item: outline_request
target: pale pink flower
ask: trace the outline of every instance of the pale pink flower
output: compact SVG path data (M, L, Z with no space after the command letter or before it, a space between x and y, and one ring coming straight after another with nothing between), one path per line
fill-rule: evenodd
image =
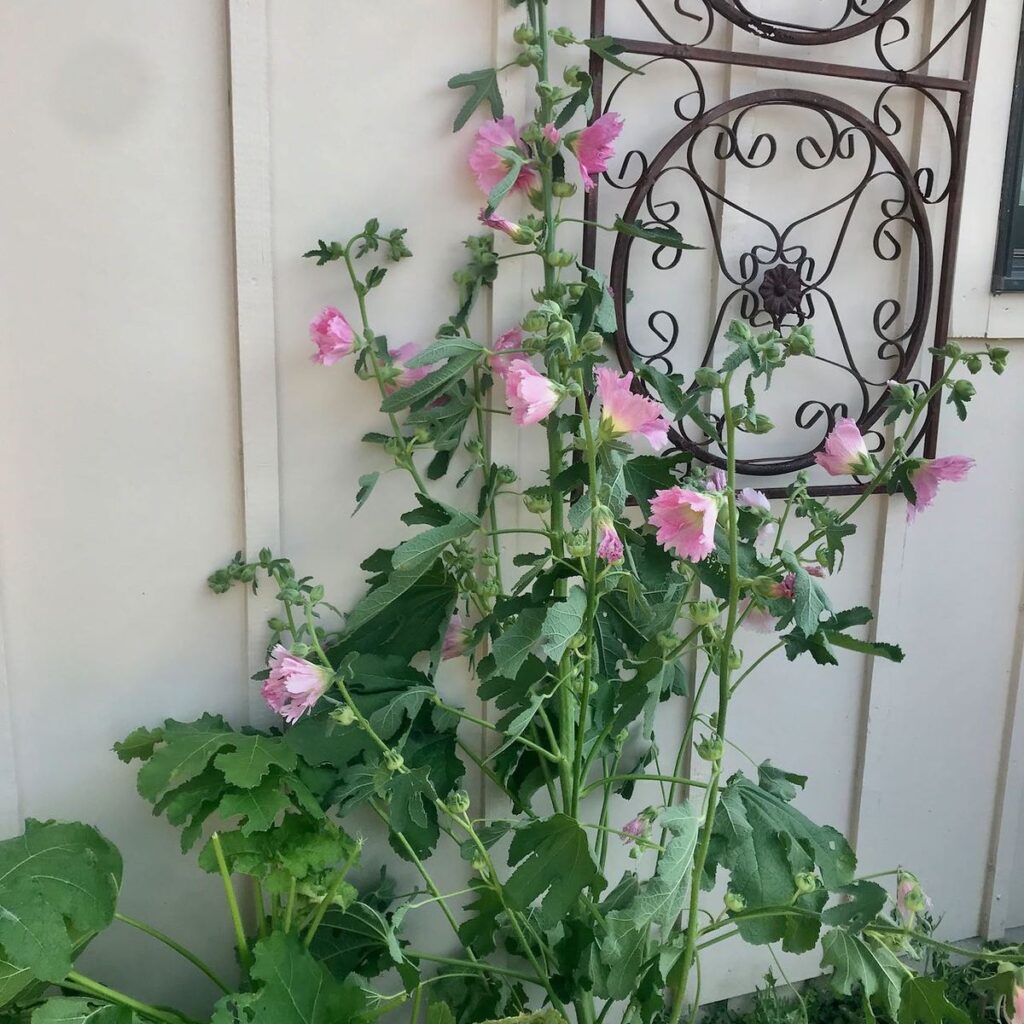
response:
M1019 982L1015 984L1013 995L1013 1015L1009 1017L1009 1007L1006 1008L1006 1020L1007 1024L1024 1024L1024 987Z
M693 561L701 561L714 550L714 536L719 508L718 501L710 495L676 486L668 489L658 491L651 501L651 514L648 521L657 528L657 540L662 546L672 549L679 557Z
M623 842L627 845L633 844L636 840L646 838L650 830L650 822L646 816L638 816L622 826Z
M775 617L766 609L748 599L740 605L739 610L742 616L741 624L755 632L765 634L771 633L774 629Z
M726 470L714 466L707 474L707 488L711 491L720 492L726 490L728 479Z
M812 563L802 566L809 575L819 578L826 578L827 574L826 570L819 564Z
M504 233L516 242L526 241L533 237L532 233L528 238L527 234L520 225L496 213L488 214L486 209L482 209L479 215L480 222L485 226Z
M755 550L762 555L770 554L774 548L776 539L778 532L778 525L773 519L763 524L758 530L755 540Z
M512 411L512 418L514 423L521 426L535 424L546 418L557 406L562 398L561 392L551 380L536 370L527 360L518 358L512 360L505 375L506 389L506 401Z
M660 404L631 390L634 374L621 375L608 368L601 368L596 371L598 393L602 404L601 426L612 437L635 433L645 436L655 451L660 451L668 445L668 433L669 425L664 415L664 409Z
M496 341L488 360L490 367L497 377L504 379L514 358L500 353L514 351L521 355L525 334L520 327L514 327L503 333Z
M605 522L599 528L599 542L597 550L598 557L611 564L621 561L624 557L624 549L622 541L611 523Z
M855 420L851 418L842 418L825 440L824 451L820 451L815 454L815 460L830 476L842 476L864 471L870 465L870 456L866 442L859 429Z
M549 123L542 128L542 135L551 145L556 146L559 144L561 137L559 130L553 123Z
M468 632L464 625L461 615L456 611L450 619L443 639L441 656L443 660L450 660L460 657L466 653L468 642Z
M428 367L419 367L411 368L405 365L404 361L412 358L419 350L412 342L397 348L388 350L391 358L391 364L390 368L394 375L385 380L383 385L385 392L389 394L401 388L407 387L426 376L430 372Z
M754 508L758 508L767 511L771 512L771 507L769 499L761 491L751 488L743 488L736 494L736 500L738 505Z
M623 120L617 113L607 112L577 134L568 144L577 157L585 189L589 191L595 187L594 177L606 171L610 160L614 155L613 143L621 134L623 127Z
M931 505L937 493L940 483L947 481L954 482L962 481L975 463L973 459L962 456L946 456L923 462L921 466L910 473L909 479L916 493L916 503L908 504L907 513L907 521L913 521L918 512Z
M355 339L354 330L341 312L333 307L327 307L310 323L310 338L319 350L311 357L313 361L324 366L332 365L353 351Z
M314 706L329 686L332 677L327 670L291 653L283 645L277 644L272 651L269 664L270 672L262 688L261 693L269 707L288 722L293 723Z
M507 116L497 120L486 122L480 126L469 160L469 165L481 190L489 194L508 174L511 164L496 151L500 149L518 149L525 153L514 117ZM528 191L538 186L540 181L538 173L533 167L524 164L511 191Z

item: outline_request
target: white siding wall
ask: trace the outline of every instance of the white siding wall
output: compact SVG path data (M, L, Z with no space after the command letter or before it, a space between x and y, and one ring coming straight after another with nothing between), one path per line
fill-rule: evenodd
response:
M59 0L8 0L0 6L0 224L0 830L13 834L23 816L83 818L97 823L127 855L124 906L226 964L231 960L217 886L177 852L174 833L134 794L134 776L108 750L133 725L217 709L241 724L256 712L248 676L262 640L260 610L238 593L215 599L203 588L205 574L243 545L279 544L301 569L318 573L341 606L359 593L361 556L398 529L392 515L407 497L398 474L384 478L369 510L350 520L355 480L374 460L357 438L376 422L373 397L348 372L311 366L304 325L321 304L347 300L338 274L298 259L317 237L341 237L372 215L407 227L416 259L392 272L379 305L379 328L396 341L426 341L452 305L449 278L480 202L463 167L468 138L448 134L455 101L443 84L452 73L485 65L516 19L496 2L420 0L230 0L183 0L109 0L84 6ZM736 741L812 777L803 808L856 834L866 871L911 864L925 880L953 939L1024 924L1024 814L1024 712L1015 699L1021 684L1024 468L1017 439L1024 436L1024 345L1014 344L1010 370L998 383L989 378L967 427L945 419L946 446L980 461L969 486L950 487L910 531L897 503L871 502L840 590L851 604L880 600L879 635L903 642L909 658L901 668L850 661L832 672L780 663L766 671L735 714ZM989 4L953 331L971 340L1024 338L1024 296L991 298L988 284L1021 0ZM156 948L140 962L138 941L115 929L89 950L89 968L156 1001L176 999L186 982L197 1010L211 995ZM766 967L761 952L730 948L710 972L710 995L749 990ZM479 330L505 329L527 284L507 273ZM498 432L509 461L525 439ZM813 958L793 969L813 974Z

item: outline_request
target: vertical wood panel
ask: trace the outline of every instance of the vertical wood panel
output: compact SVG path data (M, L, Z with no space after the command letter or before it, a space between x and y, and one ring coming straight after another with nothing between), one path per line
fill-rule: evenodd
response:
M269 65L267 0L229 0L229 26L237 313L245 544L250 559L264 546L279 554L281 533L277 388L270 168ZM259 594L246 590L246 652L250 675L263 667L266 659L266 620L271 610L273 588L268 586ZM267 714L256 687L247 685L250 713L257 720Z
M4 637L4 618L3 593L0 591L0 839L18 833L21 820L13 730L11 719L11 703Z

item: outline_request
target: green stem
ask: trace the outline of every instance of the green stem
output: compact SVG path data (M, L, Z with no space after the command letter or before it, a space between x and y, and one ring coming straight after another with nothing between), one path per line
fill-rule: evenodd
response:
M945 943L915 931L895 927L876 925L872 925L865 931L877 934L896 935L905 937L937 950L974 959L995 963L1024 964L1024 952L1009 956L981 950L972 950Z
M620 782L635 781L656 781L702 788L708 788L708 784L699 780L678 777L673 775L657 774L629 773L629 774L608 776L597 780L584 788L581 795L585 795L593 790Z
M729 558L728 571L729 588L727 621L721 643L718 672L719 680L719 700L716 725L718 736L724 740L730 695L730 664L731 648L737 625L740 584L738 565L739 536L736 497L736 427L732 413L729 390L732 376L730 372L721 384L726 431L728 521L727 525ZM720 786L722 763L720 759L714 762L706 802L706 814L693 869L685 946L680 965L679 977L669 1018L670 1024L677 1024L682 1014L691 971L696 951L701 884L711 842Z
M505 735L494 724L455 707L449 705L438 699L434 701L438 707L445 711L488 730ZM508 736L509 740L517 742L532 750L542 757L554 763L558 763L561 759L542 746L522 736Z
M135 999L119 991L104 985L72 970L60 985L71 988L129 1008L149 1019L167 1024L182 1024L182 1022L191 1022L191 1018L171 1012L159 1009Z
M447 957L415 950L406 951L406 955L412 958L424 960L433 963L511 978L538 985L542 984L536 976L516 970L474 960L464 960Z
M214 831L211 837L211 841L218 867L222 880L236 939L236 944L241 964L247 972L252 966L252 956L247 941L236 896L226 862L218 833Z
M219 988L225 993L232 991L223 980L203 961L199 957L165 934L143 922L115 911L114 919L146 934L167 946L196 967L204 974Z
M304 938L304 945L309 948L323 920L348 872L359 856L360 848L358 844L349 855L333 877L324 898L321 900L311 921Z
M293 919L297 895L297 879L293 876L290 880L288 896L286 907L283 930L286 934L290 933Z
M268 933L264 896L262 885L258 878L253 877L253 890L254 902L257 914L257 919L258 933L261 939L267 937Z
M417 1024L420 1012L424 989L423 985L419 983L416 988L411 1011L410 1024Z

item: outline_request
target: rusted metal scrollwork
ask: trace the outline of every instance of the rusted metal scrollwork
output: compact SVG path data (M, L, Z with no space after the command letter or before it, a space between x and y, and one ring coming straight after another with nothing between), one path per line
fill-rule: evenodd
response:
M639 13L652 38L613 37L625 56L632 55L648 74L672 76L664 101L669 130L661 143L627 146L587 199L587 221L599 222L608 203L627 220L686 229L698 221L706 239L713 297L707 325L696 325L681 288L692 256L620 234L600 265L595 227L585 230L584 255L589 265L608 273L620 323L616 345L624 369L640 360L686 375L721 360L720 335L732 318L781 331L813 320L823 338L812 375L820 395L800 395L788 411L787 447L744 457L739 469L751 477L779 477L809 466L838 417L853 416L878 451L886 443L879 427L889 380L905 381L922 390L942 372L937 357L920 371L921 353L947 339L967 143L985 0L953 0L947 25L925 23L936 38L920 33L920 19L930 18L925 0L821 0L812 6L756 0L592 0L592 36L606 36L613 3ZM620 109L636 78L592 58L597 110ZM677 424L673 443L706 463L723 465L721 452L691 424ZM759 86L778 74L778 88L743 90L708 71L723 66L757 67ZM939 405L935 402L913 446L931 458L935 453ZM856 271L869 270L872 294L848 301L851 261ZM832 57L857 36L873 40L856 46L857 62L818 61L823 46ZM944 52L956 46L959 64L954 76L931 73L950 64ZM803 21L760 12L786 8L812 11ZM755 48L734 45L738 32L757 36ZM856 484L818 487L819 492L855 492ZM733 178L748 175L747 189L731 188ZM709 44L732 33L732 48Z

